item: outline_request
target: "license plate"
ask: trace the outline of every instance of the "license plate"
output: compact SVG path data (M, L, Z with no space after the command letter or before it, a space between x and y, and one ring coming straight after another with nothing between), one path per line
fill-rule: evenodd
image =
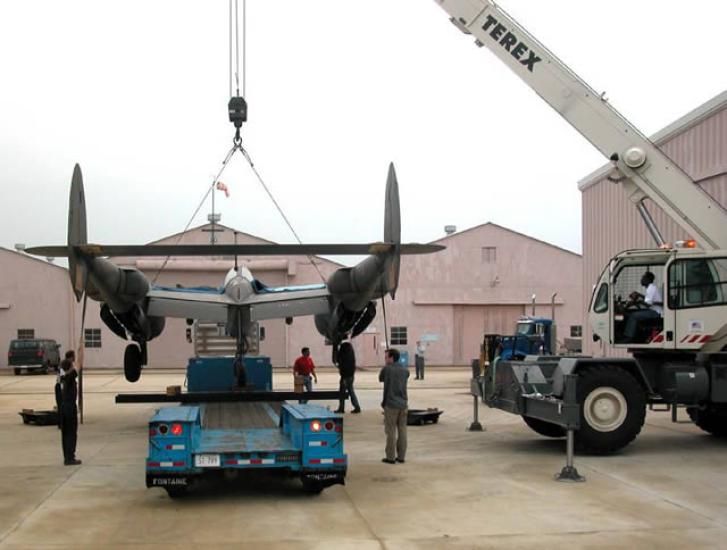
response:
M216 454L199 454L195 456L195 467L220 467L220 455Z

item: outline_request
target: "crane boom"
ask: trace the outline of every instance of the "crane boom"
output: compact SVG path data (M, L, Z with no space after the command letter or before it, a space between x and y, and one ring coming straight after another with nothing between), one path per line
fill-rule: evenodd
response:
M486 46L595 147L613 162L622 177L619 181L630 199L645 216L643 201L647 198L662 209L706 250L727 249L727 212L645 136L606 101L501 8L489 0L435 0L451 17L451 21L465 33L473 35L478 46Z

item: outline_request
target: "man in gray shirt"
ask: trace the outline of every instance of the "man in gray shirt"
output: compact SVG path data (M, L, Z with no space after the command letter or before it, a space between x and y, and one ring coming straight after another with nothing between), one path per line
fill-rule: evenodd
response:
M385 360L385 365L380 372L379 381L384 383L382 406L384 410L384 418L386 438L386 457L381 461L389 464L404 463L407 445L407 424L408 408L407 381L409 374L407 367L399 363L400 354L398 350L393 348L386 351Z

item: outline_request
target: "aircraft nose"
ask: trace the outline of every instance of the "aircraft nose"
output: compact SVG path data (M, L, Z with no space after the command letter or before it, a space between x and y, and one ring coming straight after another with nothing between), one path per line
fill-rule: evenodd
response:
M241 277L236 277L230 281L229 281L225 289L225 294L236 302L241 303L253 292L252 286L250 282Z

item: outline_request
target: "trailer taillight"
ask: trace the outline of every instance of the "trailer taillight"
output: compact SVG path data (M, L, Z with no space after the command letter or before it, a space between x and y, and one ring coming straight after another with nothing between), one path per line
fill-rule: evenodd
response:
M175 436L177 436L182 435L183 431L183 425L179 423L176 423L171 425L171 434Z
M150 427L149 432L149 436L155 436L157 435L157 431L154 427Z
M37 353L37 357L43 357L44 353L43 350L39 350Z
M325 427L326 431L331 431L334 429L334 425L333 422L329 421L325 423Z
M314 420L310 423L310 427L311 431L315 432L319 432L321 429L321 425L320 421L316 420Z
M165 435L168 433L169 429L167 425L165 424L160 424L158 427L158 431L161 435Z

